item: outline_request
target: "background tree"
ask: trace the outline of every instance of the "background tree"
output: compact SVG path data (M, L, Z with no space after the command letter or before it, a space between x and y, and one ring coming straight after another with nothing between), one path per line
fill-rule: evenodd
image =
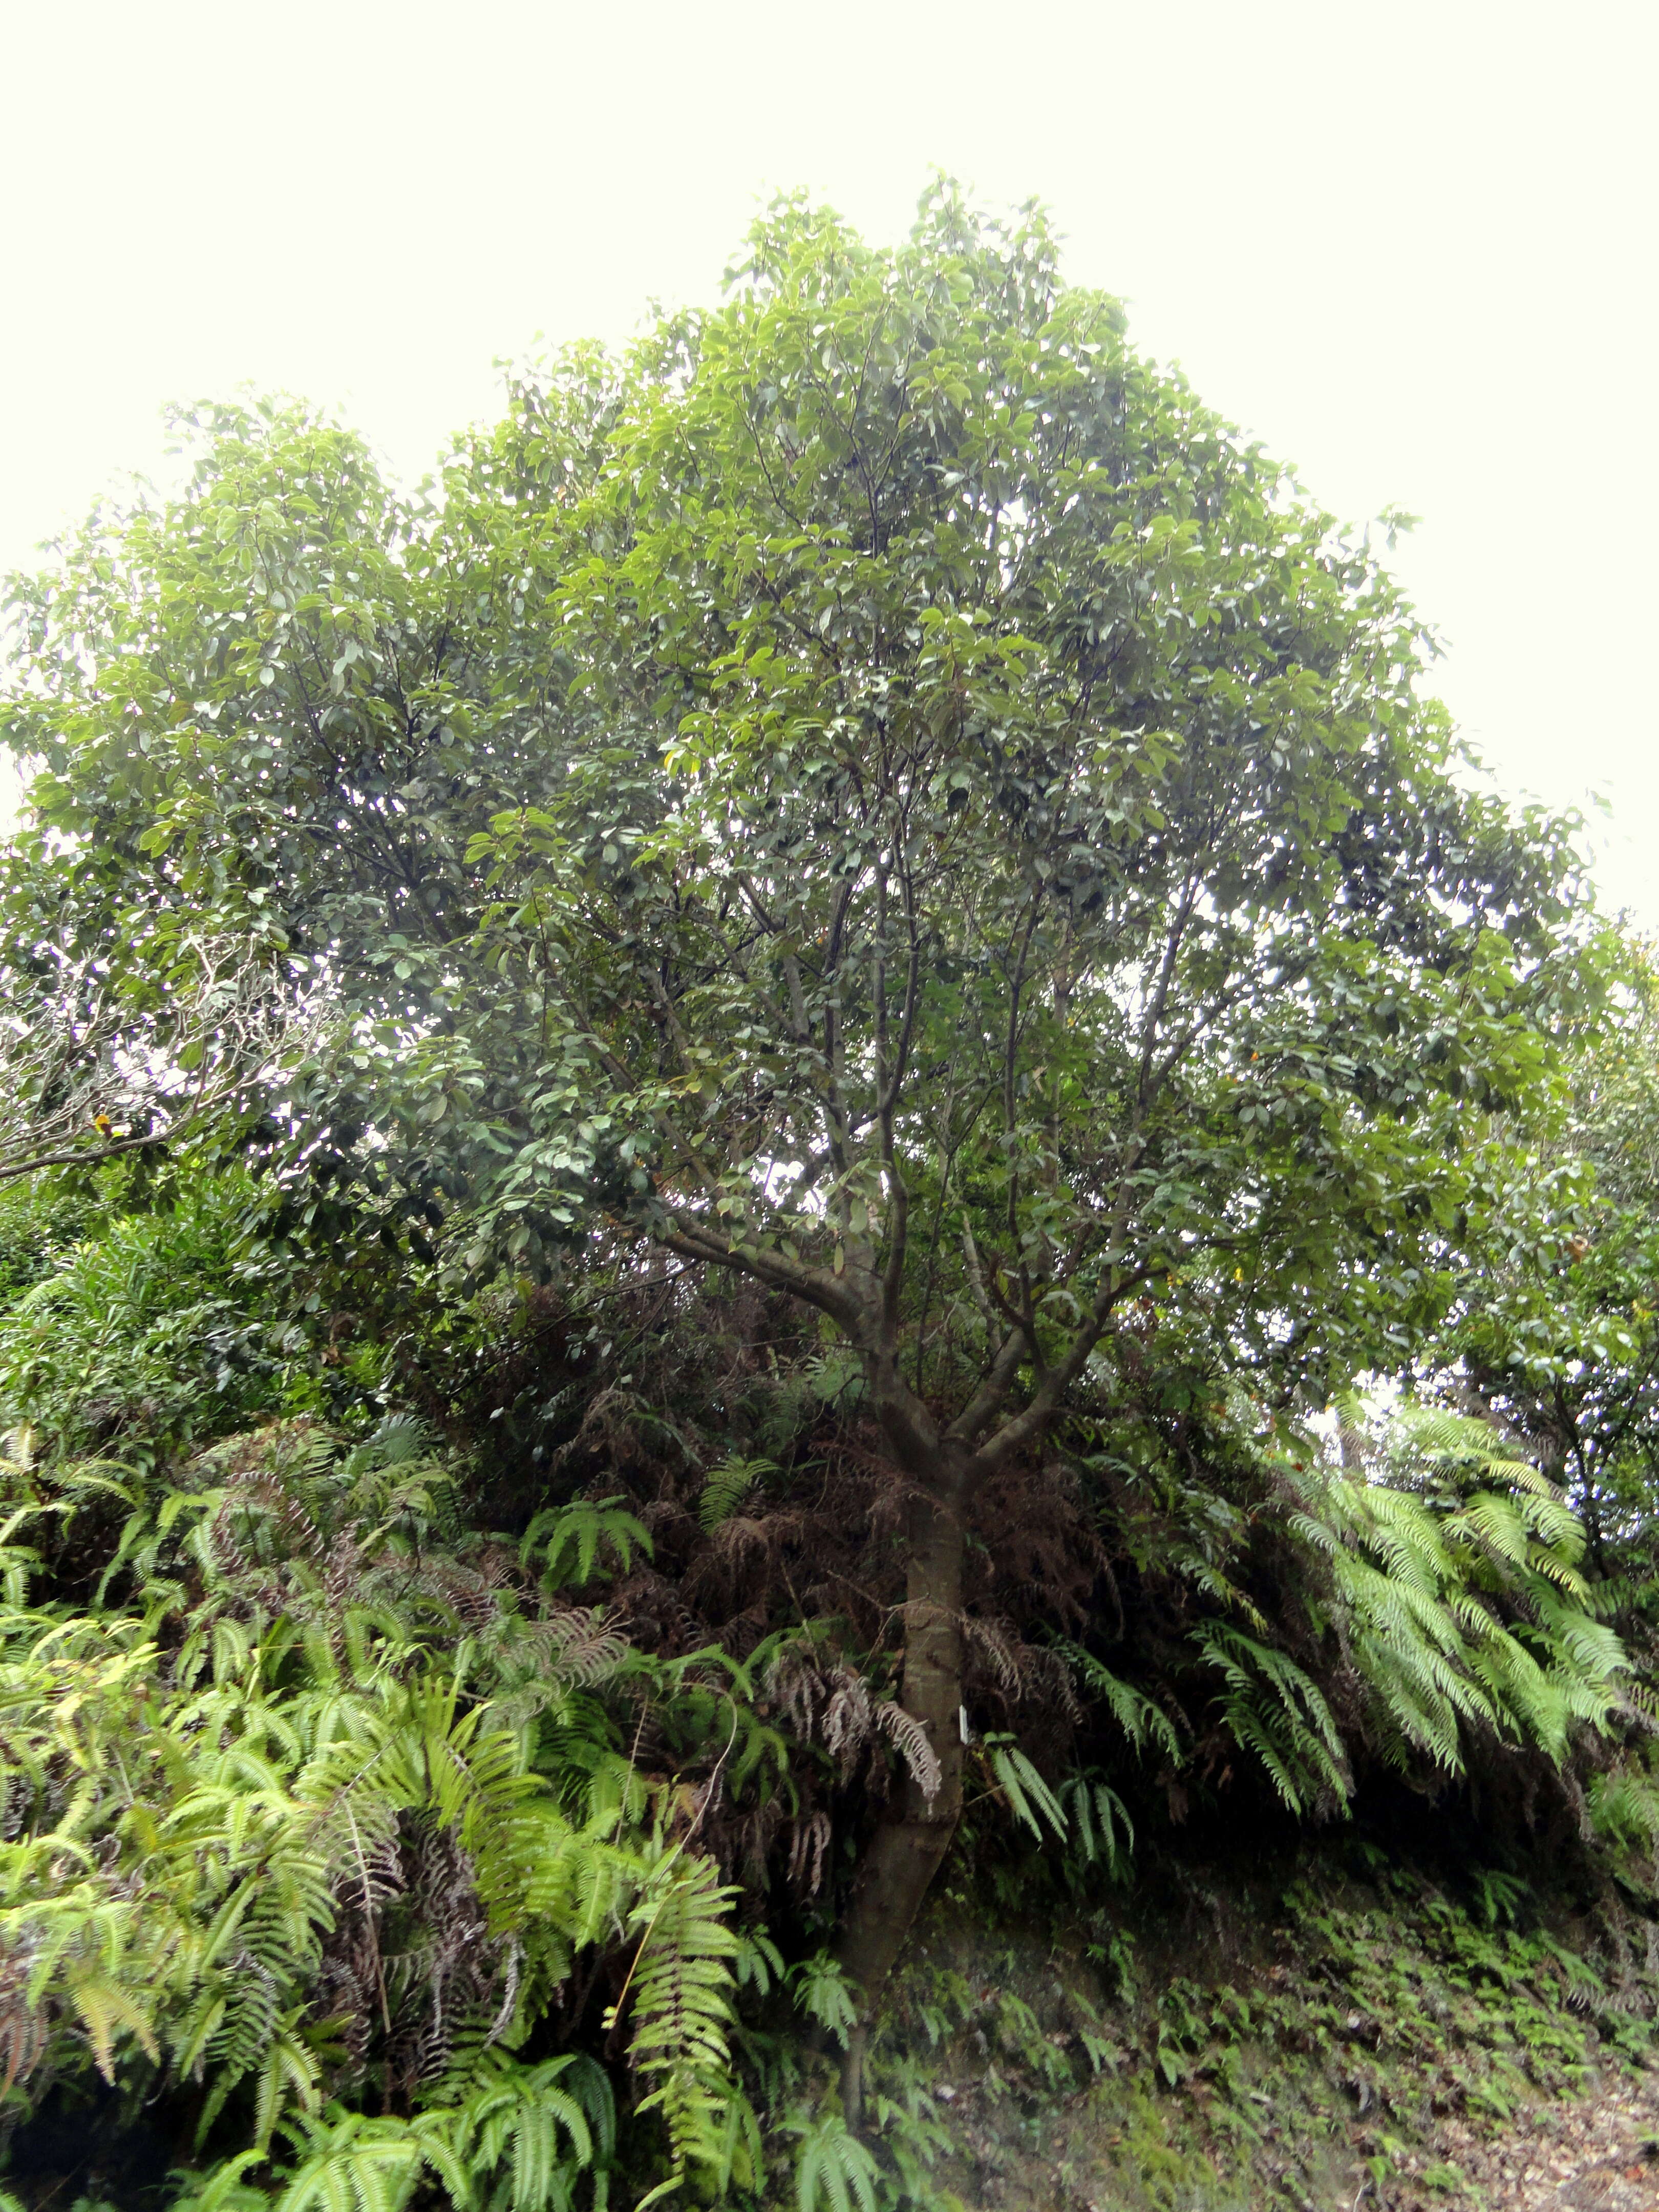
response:
M1040 1460L1058 1421L1130 1395L1152 1334L1202 1389L1231 1375L1270 1408L1398 1361L1446 1309L1474 1112L1514 1103L1547 1073L1551 1036L1593 992L1563 835L1460 787L1443 716L1418 696L1425 640L1370 554L1127 341L1114 303L1061 285L1042 218L984 222L941 186L903 249L877 252L823 211L786 202L761 222L721 309L665 323L620 365L584 354L520 383L501 428L456 450L437 502L392 501L350 440L294 416L207 417L198 480L179 505L102 526L32 596L12 738L46 766L35 791L45 820L113 856L83 927L113 930L123 899L278 929L292 959L322 963L355 1032L292 1108L295 1208L339 1203L477 1278L501 1261L563 1275L578 1305L686 1267L747 1279L798 1304L857 1365L905 1578L897 1729L909 1778L868 1838L842 1931L843 1961L869 1997L881 1987L962 1811L966 1552L988 1484Z
M9 856L0 897L0 1040L9 1080L0 1107L0 1182L65 1170L80 1172L126 1156L150 1163L198 1134L222 1146L234 1130L263 1121L287 1072L316 1057L328 1025L328 1010L273 943L246 933L208 934L141 909L123 915L120 937L95 927L88 944L76 942L87 907L71 889L78 864L35 839L22 839Z
M1590 1567L1599 1577L1630 1576L1645 1554L1659 1471L1659 1005L1651 949L1638 942L1624 949L1616 1004L1602 1030L1572 1062L1571 1091L1534 1099L1528 1114L1494 1132L1489 1174L1480 1179L1469 1240L1477 1261L1461 1286L1437 1351L1448 1382L1522 1440L1567 1490L1589 1532Z

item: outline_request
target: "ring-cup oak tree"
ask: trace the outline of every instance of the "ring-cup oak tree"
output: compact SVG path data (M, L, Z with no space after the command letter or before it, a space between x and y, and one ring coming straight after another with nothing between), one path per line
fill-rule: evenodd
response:
M665 319L620 362L583 351L516 380L506 422L457 446L435 495L395 500L351 439L294 413L210 417L197 481L178 503L87 541L27 604L28 677L10 708L13 741L46 764L36 795L44 818L117 854L124 894L285 934L353 1023L340 1054L288 1098L301 1156L399 1198L404 1221L451 1206L441 1250L456 1267L558 1267L577 1297L676 1258L799 1299L857 1362L908 1546L901 1701L928 1741L865 1850L842 1924L843 1964L873 1998L950 1843L963 1807L963 1558L976 1497L995 1469L1037 1456L1067 1412L1121 1388L1126 1335L1190 1316L1218 1359L1280 1396L1400 1361L1446 1303L1467 1129L1537 1080L1585 982L1565 836L1455 781L1448 723L1417 690L1429 642L1372 555L1164 371L1133 353L1115 302L1062 283L1042 218L986 221L941 184L899 250L876 251L820 209L788 200L763 217L719 308Z

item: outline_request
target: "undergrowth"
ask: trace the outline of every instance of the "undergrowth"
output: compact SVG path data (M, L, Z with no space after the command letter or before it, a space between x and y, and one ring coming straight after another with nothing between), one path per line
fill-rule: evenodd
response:
M1017 1470L1021 1540L976 1532L964 1632L967 1802L946 1890L871 2051L863 2129L847 2126L837 2079L858 2004L832 1948L861 1839L896 1789L938 1773L927 1735L897 1699L905 1614L857 1391L768 1307L681 1291L589 1338L520 1288L427 1314L343 1302L349 1285L260 1240L253 1187L239 1173L167 1195L119 1185L0 1206L0 2184L37 2212L628 2212L666 2196L761 2212L948 2212L952 2201L1218 2208L1308 2191L1324 2166L1382 2191L1445 2104L1494 2127L1527 2096L1573 2093L1596 2057L1640 2062L1654 1996L1647 1967L1559 1929L1504 1873L1472 1904L1338 1842L1357 1798L1508 1790L1527 1832L1594 1836L1602 1892L1649 1898L1659 1802L1643 1753L1651 1702L1618 1632L1638 1614L1585 1577L1582 1532L1550 1482L1485 1425L1440 1411L1347 1412L1340 1455L1244 1402L1213 1407L1206 1481L1182 1473L1191 1431L1161 1431L1157 1410L1079 1412L1059 1460ZM1215 1889L1196 1938L1171 1942L1157 1899L1240 1815L1261 1834L1322 1822L1328 1843L1268 1901L1250 1884Z
M1436 2146L1451 2115L1478 2138L1493 2138L1539 2103L1581 2098L1613 2075L1644 2074L1655 2057L1659 1960L1648 1920L1568 1888L1540 1891L1499 1868L1474 1866L1456 1879L1356 1838L1331 1837L1287 1854L1273 1875L1167 1862L1150 1881L1097 1911L999 1925L963 1893L934 1906L871 2063L878 2120L878 2205L1006 2207L1009 2212L1232 2212L1366 2202L1394 2209L1480 2201Z

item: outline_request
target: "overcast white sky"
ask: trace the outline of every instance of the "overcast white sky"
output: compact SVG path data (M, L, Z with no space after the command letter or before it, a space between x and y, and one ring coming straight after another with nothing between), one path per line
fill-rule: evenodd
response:
M605 5L214 0L3 0L0 47L7 96L0 182L8 246L0 335L0 568L20 563L118 468L155 465L161 404L255 382L340 404L403 471L422 473L452 428L494 410L494 359L548 337L625 336L647 299L708 298L761 191L805 183L883 240L905 228L931 164L949 167L994 204L1043 197L1068 238L1068 273L1125 296L1140 344L1184 364L1202 394L1293 461L1324 502L1352 519L1395 502L1425 518L1395 563L1449 644L1440 688L1507 789L1580 805L1597 790L1613 806L1598 831L1606 897L1659 928L1659 717L1651 666L1659 588L1654 377L1658 7L1644 4L1167 0L990 7L972 0Z

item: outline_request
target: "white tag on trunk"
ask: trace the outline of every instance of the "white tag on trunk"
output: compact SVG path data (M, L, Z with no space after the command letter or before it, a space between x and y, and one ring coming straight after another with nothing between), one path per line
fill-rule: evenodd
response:
M966 1746L971 1740L968 1717L965 1705L959 1705L959 1728L961 1741Z

